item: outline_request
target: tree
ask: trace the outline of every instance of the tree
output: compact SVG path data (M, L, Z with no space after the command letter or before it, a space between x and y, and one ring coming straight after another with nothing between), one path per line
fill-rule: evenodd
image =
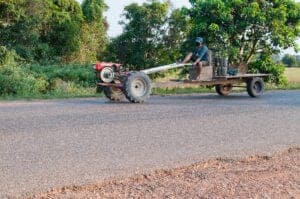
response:
M197 36L203 36L206 40L210 48L216 51L221 51L221 54L228 55L230 62L239 65L248 65L256 54L260 52L266 53L270 55L280 48L286 48L294 46L296 37L300 36L300 29L299 25L300 17L300 4L292 0L284 0L280 1L274 0L213 0L190 0L191 8L187 10L192 22L192 30L190 34L190 41Z
M19 5L22 5L24 2L24 0L0 0L0 23L1 27L5 27L10 25L17 21L21 16L23 12Z
M31 23L27 21L25 23L26 13L26 4L25 0L12 0L8 1L2 0L0 2L0 8L1 12L0 17L0 44L10 50L14 50L19 51L19 46L28 46L28 41L32 41L34 44L36 40L35 33L36 28L31 28ZM27 54L31 54L32 49L27 51L23 52ZM29 30L30 32L32 34L29 34Z
M141 69L174 62L182 58L181 46L185 42L190 26L187 15L183 11L183 9L178 9L172 10L169 1L160 2L156 0L153 0L141 5L134 3L127 6L124 11L123 15L124 19L121 22L124 32L119 36L112 39L107 50L107 59L117 61L129 66L133 69Z
M134 68L138 69L156 66L162 62L161 56L163 56L164 39L167 32L167 27L166 26L168 18L169 5L166 1L162 3L156 0L154 0L139 6L136 2L125 7L123 15L125 19L120 22L123 24L123 32L119 37L113 38L107 51L108 58L122 63L128 65L134 66Z
M73 61L72 56L75 53L80 49L80 36L81 32L80 31L81 25L83 21L83 16L82 11L80 6L76 0L51 0L50 5L51 18L49 22L50 28L49 34L45 36L46 41L55 49L55 53L60 57L62 62L69 62Z
M103 14L107 7L103 0L84 0L82 4L82 9L84 17L84 22L81 28L80 49L76 56L75 60L82 62L88 62L95 61L103 58L103 53L106 47L107 43L107 33L106 35L107 27L107 23L104 18Z
M34 62L47 63L51 61L61 61L66 62L71 61L70 58L74 52L78 51L79 47L80 28L83 18L82 12L80 6L76 0L46 0L42 1L38 0L14 0L4 1L0 0L0 8L1 12L0 19L0 44L11 50L15 50L18 54L28 62Z
M285 54L283 58L282 57L282 62L285 66L290 67L296 66L297 65L297 61L296 56L291 55L289 54Z
M102 23L103 18L103 14L104 12L107 8L107 6L104 2L104 0L84 0L82 4L82 10L84 14L85 18L86 21L90 23L95 21L100 22Z
M300 67L300 55L296 55L297 66Z
M185 52L181 50L183 45L186 40L191 29L191 24L189 19L185 12L185 9L176 9L171 12L170 18L169 16L167 26L168 27L167 32L167 33L164 37L164 44L163 49L165 49L166 53L168 56L168 62L172 62L177 61L181 59L185 56Z

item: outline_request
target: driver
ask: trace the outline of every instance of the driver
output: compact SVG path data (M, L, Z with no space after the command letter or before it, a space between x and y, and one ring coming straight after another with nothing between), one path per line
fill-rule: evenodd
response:
M198 75L197 80L200 80L200 77L202 69L203 66L207 66L209 65L208 58L208 49L206 45L203 45L203 38L201 37L197 37L195 40L196 45L196 49L192 52L187 55L182 63L187 63L191 61L193 61L193 65L198 67Z

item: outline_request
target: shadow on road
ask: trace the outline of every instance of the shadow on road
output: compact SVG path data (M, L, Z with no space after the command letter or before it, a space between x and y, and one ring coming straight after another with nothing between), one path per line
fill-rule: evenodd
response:
M66 104L82 105L111 106L130 106L128 105L139 107L137 106L158 105L166 105L187 104L191 105L201 103L210 103L222 105L222 103L239 105L257 103L262 104L266 104L278 106L295 106L300 107L300 92L294 91L286 92L277 91L279 92L267 92L262 96L258 98L252 98L247 95L247 93L233 93L227 96L220 96L216 94L189 94L167 95L152 95L145 103L139 104L134 104L127 101L126 100L113 102L105 98L96 98L80 99L66 100L60 102Z

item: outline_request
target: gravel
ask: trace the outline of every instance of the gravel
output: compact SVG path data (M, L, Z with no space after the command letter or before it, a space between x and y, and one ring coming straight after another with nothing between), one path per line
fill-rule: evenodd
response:
M233 94L227 97L220 97L215 94L205 94L164 96L153 96L146 104L111 103L104 99L91 98L82 99L0 102L0 198L48 191L53 187L59 187L92 183L115 176L128 176L157 169L166 169L191 164L205 159L218 157L227 158L243 157L252 154L264 154L268 155L291 146L300 146L300 90L286 91L267 92L262 98L256 99L249 98L245 93Z
M127 178L111 179L100 183L81 186L73 186L57 188L45 193L36 194L28 197L34 199L44 199L48 198L59 199L82 199L87 198L91 199L106 198L114 198L118 199L131 198L275 198L299 198L300 194L300 148L292 148L272 156L253 156L237 160L231 159L220 159L210 160L179 168L164 170L158 170L150 173L137 175Z

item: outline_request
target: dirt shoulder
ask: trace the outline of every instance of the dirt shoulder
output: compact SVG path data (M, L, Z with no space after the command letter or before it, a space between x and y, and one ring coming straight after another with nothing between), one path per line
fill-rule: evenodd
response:
M30 198L300 198L300 147L292 148L283 152L278 153L271 157L267 156L252 156L247 158L235 160L233 159L218 159L210 160L198 163L185 167L167 170L161 170L142 175L137 175L132 177L108 180L97 184L82 186L73 186L54 189L50 192L38 194Z

